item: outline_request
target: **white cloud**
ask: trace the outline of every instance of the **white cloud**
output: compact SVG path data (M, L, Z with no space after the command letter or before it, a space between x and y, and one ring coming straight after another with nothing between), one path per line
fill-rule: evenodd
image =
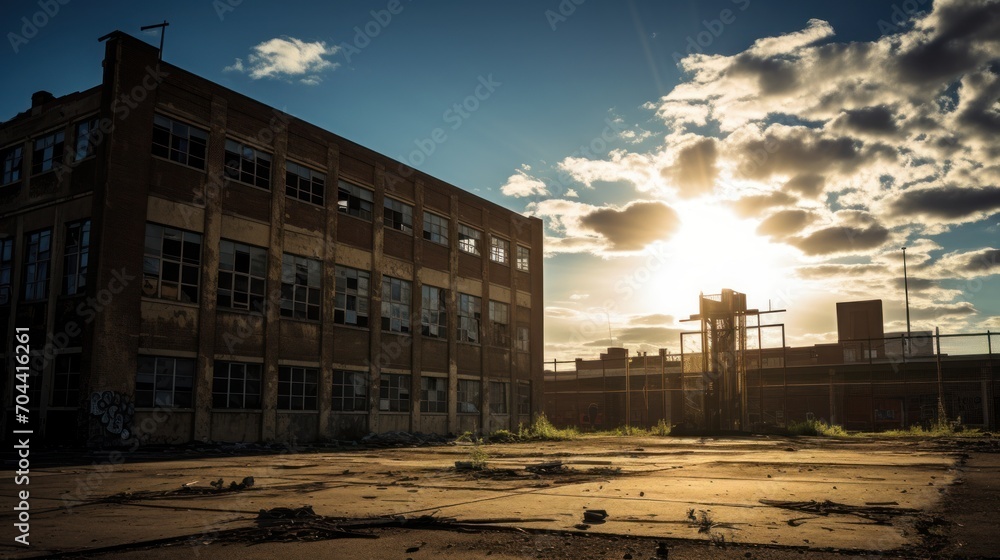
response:
M309 85L317 85L321 80L319 73L336 69L340 64L331 62L324 57L335 54L341 48L335 45L329 46L323 41L307 42L291 37L269 39L253 47L245 62L238 57L233 64L224 68L224 71L246 73L253 79L272 78L299 78L300 82Z
M530 170L530 166L524 165L521 169L517 170L515 174L511 175L500 189L504 195L514 197L525 197L537 195L548 195L549 193L544 182L528 174L526 171Z

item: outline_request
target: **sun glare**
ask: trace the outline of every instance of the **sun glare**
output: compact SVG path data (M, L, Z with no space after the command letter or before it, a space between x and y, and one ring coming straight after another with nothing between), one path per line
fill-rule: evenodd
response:
M747 294L749 306L766 308L768 299L777 297L788 284L793 256L789 247L772 243L756 233L757 222L738 218L727 208L702 200L674 204L682 222L680 229L672 238L655 249L662 258L663 266L653 275L645 292L655 311L681 317L697 312L697 293L718 294L722 288L730 288Z

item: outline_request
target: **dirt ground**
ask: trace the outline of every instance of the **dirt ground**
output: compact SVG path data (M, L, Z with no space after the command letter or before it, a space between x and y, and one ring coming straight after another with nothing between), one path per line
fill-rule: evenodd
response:
M2 557L137 558L276 558L312 555L323 558L380 559L551 558L555 559L740 558L927 558L1000 556L1000 442L989 437L972 440L871 440L755 436L738 438L585 437L574 441L477 446L458 444L416 447L262 448L251 446L144 448L120 456L106 451L53 450L32 454L30 548L14 544L14 532L0 544ZM0 487L0 500L12 505L0 510L0 524L12 527L16 488L7 476Z

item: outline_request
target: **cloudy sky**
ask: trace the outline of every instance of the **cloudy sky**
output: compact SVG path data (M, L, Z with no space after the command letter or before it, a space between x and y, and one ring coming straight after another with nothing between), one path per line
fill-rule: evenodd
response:
M37 1L11 2L0 20L8 41L0 50L0 65L16 78L0 89L0 120L27 108L31 92L42 88L61 95L97 84L103 50L95 38L116 28L158 42L138 27L168 19L165 60L295 115L517 211L540 217L546 225L546 359L594 355L612 341L638 351L678 347L679 319L697 311L697 295L730 288L747 293L750 307L782 309L791 345L835 340L835 301L882 299L887 331L905 331L901 247L907 246L912 328L972 333L1000 329L1000 1L845 1L825 3L733 0L667 2L590 0L479 2L393 0L343 3L206 0L175 5L67 2L49 15Z

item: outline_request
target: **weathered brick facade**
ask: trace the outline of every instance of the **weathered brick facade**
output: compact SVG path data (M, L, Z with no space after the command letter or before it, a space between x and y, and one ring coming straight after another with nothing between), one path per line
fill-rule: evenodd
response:
M0 158L20 168L0 185L0 241L11 246L9 297L0 303L0 328L8 341L15 327L31 327L37 374L32 377L36 428L47 437L103 445L132 442L324 440L392 429L441 433L513 428L542 410L542 225L386 157L157 59L157 49L119 32L107 41L103 83L93 89L56 98L38 94L31 109L0 125ZM351 325L340 319L335 271L345 266L368 274L368 325ZM271 168L259 172L269 188L248 184L226 154L227 139L253 149ZM286 194L288 161L323 176L322 205ZM440 287L447 316L439 338L422 334L422 288ZM67 225L90 220L84 289L71 295L65 286L82 261ZM242 276L228 271L222 245L264 249L260 268ZM475 342L459 342L459 293L481 298ZM386 312L410 312L382 329L383 277L409 285L409 301L390 301ZM39 169L36 161L51 153L36 150L53 131L63 131L63 149L49 169ZM409 210L411 231L383 224L387 196ZM341 180L371 194L367 214L351 215L352 201L338 189ZM282 264L287 254L316 264L321 280L302 280ZM447 243L424 239L424 218L428 211L447 221ZM16 389L9 357L5 356L3 395L9 426ZM459 224L479 230L479 256L459 250ZM26 297L25 284L44 263L47 298ZM458 404L458 379L479 382L480 402ZM297 316L298 281L319 313L314 317ZM239 309L237 292L253 294L262 281L264 305ZM489 318L489 301L507 304L506 326ZM405 375L410 390L389 391L387 374ZM52 245L44 254L28 243L46 230ZM491 238L507 242L507 252L491 259ZM426 384L436 403L422 402L422 377L441 379ZM154 136L154 118L173 123L168 142L162 128ZM96 124L89 146L78 124L86 120ZM202 131L206 138L203 164L194 145ZM446 405L440 405L439 387L447 387Z

